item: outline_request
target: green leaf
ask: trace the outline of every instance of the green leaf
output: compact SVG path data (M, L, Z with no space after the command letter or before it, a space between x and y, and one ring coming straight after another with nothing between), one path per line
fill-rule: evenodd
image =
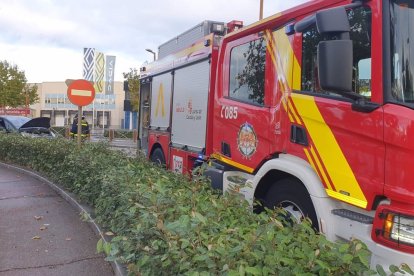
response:
M342 244L339 248L339 252L341 253L343 253L347 252L350 246L349 244L345 243L346 244Z
M240 276L239 271L231 270L229 271L228 271L227 275L230 276L239 276L239 274Z
M358 257L358 258L362 264L368 268L370 266L369 263L369 256L371 256L367 253L359 252Z
M247 273L250 273L254 275L260 275L262 274L262 270L256 267L246 267L245 270Z
M107 242L103 245L103 249L106 255L109 255L111 251L111 244L108 242Z
M345 254L342 258L342 260L346 263L351 263L353 259L353 256L350 254Z
M330 271L330 266L326 263L320 260L315 260L315 264L316 263L322 268L326 270Z
M385 271L381 265L377 264L376 266L376 270L379 275L382 276L387 276L387 275Z
M206 218L204 216L197 212L194 212L195 217L201 222L204 224L206 224Z
M240 265L239 268L238 273L239 271L239 276L244 276L245 274L245 269L243 265Z
M401 271L396 265L395 265L390 265L389 268L392 273L402 272Z
M103 249L103 241L104 240L100 239L99 240L97 243L97 249L96 247L97 253L101 253Z
M196 261L205 261L210 257L207 255L198 255L194 257L193 260Z
M402 264L401 265L401 269L406 272L410 274L410 275L414 275L414 271L410 268L411 267L404 263Z

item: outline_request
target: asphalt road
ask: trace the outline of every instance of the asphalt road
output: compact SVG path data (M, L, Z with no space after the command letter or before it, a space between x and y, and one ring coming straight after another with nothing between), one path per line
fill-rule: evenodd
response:
M0 276L40 275L45 276L68 275L89 276L97 275L101 276L114 275L111 265L104 260L104 255L96 253L96 244L98 240L88 223L80 220L80 216L71 206L46 184L32 177L0 165Z

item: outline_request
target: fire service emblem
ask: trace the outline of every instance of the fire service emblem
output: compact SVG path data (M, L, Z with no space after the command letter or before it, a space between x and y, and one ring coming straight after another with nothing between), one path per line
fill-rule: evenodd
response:
M250 158L256 151L258 143L258 140L256 134L252 125L246 122L242 125L241 126L239 131L237 140L238 148L242 155L246 158Z

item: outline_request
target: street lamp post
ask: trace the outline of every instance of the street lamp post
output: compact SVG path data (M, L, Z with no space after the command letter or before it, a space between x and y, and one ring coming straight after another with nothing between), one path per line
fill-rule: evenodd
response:
M29 108L29 97L27 89L25 92L25 109L26 117L29 117L30 113Z
M153 59L155 62L156 58L156 54L153 50L149 49L145 49L146 51L152 53L153 55Z
M259 20L262 20L263 18L263 0L260 0L260 7Z

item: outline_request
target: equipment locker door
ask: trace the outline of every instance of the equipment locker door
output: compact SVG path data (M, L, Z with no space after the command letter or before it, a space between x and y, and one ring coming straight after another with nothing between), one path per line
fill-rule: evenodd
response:
M142 80L140 86L140 94L139 127L139 140L138 138L139 144L139 148L147 154L148 150L148 143L149 131L151 108L151 82L149 78L148 79Z
M200 151L205 148L206 134L207 106L208 102L209 82L209 77L210 67L209 60L205 60L182 68L177 69L174 74L174 94L173 101L171 142L174 147L185 147L194 151Z
M170 112L172 92L172 76L171 71L163 74L155 76L152 80L151 99L151 116L150 125L152 129L167 130L170 126Z

